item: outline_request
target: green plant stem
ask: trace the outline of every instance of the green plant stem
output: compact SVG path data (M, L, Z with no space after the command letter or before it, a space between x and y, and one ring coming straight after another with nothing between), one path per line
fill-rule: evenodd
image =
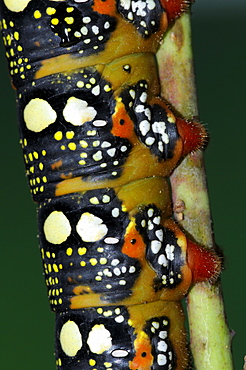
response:
M190 345L196 370L233 370L230 341L231 343L231 336L226 322L219 282L214 285L207 283L196 284L191 290L187 298L188 317L190 330ZM190 21L189 15L185 15L176 21L174 25L166 35L157 56L163 97L175 108L177 112L190 119L198 116L198 113L192 55ZM178 200L184 204L184 209L181 214L178 214L182 228L197 242L207 247L212 248L214 244L206 182L202 152L200 151L188 156L178 167L171 176L174 208Z

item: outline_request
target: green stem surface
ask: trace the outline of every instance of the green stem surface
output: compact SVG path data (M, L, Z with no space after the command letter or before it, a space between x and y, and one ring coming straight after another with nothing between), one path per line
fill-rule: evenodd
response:
M202 283L197 284L191 289L187 299L187 304L190 333L190 345L196 370L233 370L231 350L231 336L226 322L219 282L213 285ZM164 41L157 55L163 97L170 103L179 114L190 119L198 117L197 99L196 94L191 42L190 17L186 14L176 21L174 25L165 36ZM180 201L184 206L178 216L181 226L193 240L211 249L214 245L209 204L202 151L190 155L176 168L171 177L172 192L174 208Z

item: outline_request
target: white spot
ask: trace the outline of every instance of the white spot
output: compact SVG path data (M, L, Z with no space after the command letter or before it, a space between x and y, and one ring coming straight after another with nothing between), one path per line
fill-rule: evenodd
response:
M82 348L82 337L77 324L73 321L68 320L63 326L60 333L60 343L62 348L66 355L72 357L76 355L78 351Z
M167 267L167 264L168 266L167 260L164 254L161 254L158 259L158 264L162 266Z
M88 30L87 27L83 26L80 30L83 35L86 36L88 34Z
M110 244L116 244L120 241L118 240L120 239L112 237L108 237L104 239L105 243Z
M136 113L140 113L144 112L145 108L144 109L144 105L140 104L136 106L135 111Z
M140 97L140 101L143 103L145 103L147 99L147 93L145 92L143 92Z
M148 137L145 141L146 145L150 146L155 142L155 138L151 137Z
M104 28L107 29L111 26L110 25L108 21L106 23L105 21Z
M118 323L122 323L124 320L124 318L121 314L119 317L118 315L115 319L116 322Z
M110 143L106 141L104 141L101 146L103 148L107 148L111 146L111 143Z
M155 7L156 6L154 1L152 0L147 0L147 6L149 10L153 10Z
M94 325L89 334L88 337L87 343L92 353L101 354L106 351L112 346L112 342L111 333L107 330L103 324L96 324L98 325Z
M113 271L116 276L119 276L121 273L120 269L117 267L116 268L115 267Z
M129 273L134 273L136 270L137 269L133 266L132 265L129 269Z
M155 218L154 216L153 222L158 225L160 224L160 220L161 220L160 216L156 216Z
M157 359L157 361L159 366L163 366L165 365L167 361L166 356L162 354L158 354Z
M167 331L160 331L159 336L162 340L163 339L167 338Z
M118 208L114 208L111 213L112 213L112 216L116 218L119 216L119 209Z
M157 329L158 329L160 324L157 322L152 322L153 327Z
M174 252L173 254L174 250L174 246L169 244L168 243L165 249L167 257L167 259L171 260L171 262L174 258Z
M7 8L12 11L15 12L20 12L24 10L27 6L31 0L4 0L4 2Z
M103 120L95 120L93 123L94 126L97 127L102 127L107 125L107 122Z
M92 28L93 33L96 35L99 33L99 27L95 25L93 25Z
M166 352L167 350L167 345L165 341L162 341L158 342L157 348L159 351Z
M118 358L122 358L128 356L128 352L125 350L120 349L112 351L111 355L114 357Z
M157 229L155 233L157 237L160 241L163 241L163 230L161 229L158 230Z
M84 242L95 242L103 238L107 233L108 229L106 225L104 224L102 219L88 212L86 212L81 215L80 219L77 224L76 229L81 238Z
M94 87L94 89L93 87L91 91L93 95L98 96L100 93L100 86L98 85Z
M120 3L123 8L127 10L129 10L131 5L131 0L120 0Z
M115 155L116 149L114 148L110 148L112 149L107 150L108 155L112 157L116 156Z
M151 249L154 254L156 254L160 251L161 245L162 245L160 241L155 240L151 242Z
M127 151L127 147L125 146L123 146L119 149L123 152Z
M150 129L150 125L149 121L145 120L143 122L142 120L139 126L139 128L143 136L144 136L148 133Z
M79 99L75 97L70 97L67 101L67 103L63 111L63 115L66 121L74 125L74 126L78 126L82 125L86 122L91 121L96 117L97 111L92 107L88 106L88 104L86 101Z
M25 106L23 114L26 126L28 129L34 132L40 132L56 121L57 115L55 111L47 101L39 98L37 98L30 100L30 102Z
M102 160L103 156L102 158L102 151L98 151L92 156L94 160L94 161L98 161Z
M154 213L154 210L152 208L148 209L148 213L147 211L148 217L152 217Z
M117 259L113 259L111 263L112 266L114 266L118 265L120 261Z
M134 98L135 100L136 93L135 95L135 91L131 89L130 91L129 89L129 93L133 100Z
M153 133L154 132L160 134L162 138L162 141L166 144L170 143L169 142L169 138L166 132L165 133L166 127L166 126L165 122L154 122L152 126Z
M45 236L47 241L53 244L60 244L67 240L68 237L71 233L71 226L69 221L62 211L53 211L46 219L44 223L44 228L43 226Z
M132 8L133 12L137 14L137 16L145 17L146 15L146 11L143 9L146 7L146 3L140 0L138 1L132 1Z
M87 16L88 17L83 17L82 19L83 23L87 24L91 22L91 18Z

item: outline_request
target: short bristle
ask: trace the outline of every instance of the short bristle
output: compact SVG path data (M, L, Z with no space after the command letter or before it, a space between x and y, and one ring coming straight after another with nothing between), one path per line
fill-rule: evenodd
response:
M170 22L174 21L177 18L183 13L187 12L189 9L193 1L191 0L161 0L161 2L167 14L168 20Z
M195 151L199 149L203 149L205 147L208 140L208 135L204 126L200 124L201 123L182 119L177 117L177 121L176 121L179 134L181 137L183 141L183 148L182 155L184 156Z
M193 283L208 281L213 284L217 279L221 271L221 261L220 257L216 255L213 251L206 249L196 244L189 240L188 239L187 244L188 264L192 272L193 279Z

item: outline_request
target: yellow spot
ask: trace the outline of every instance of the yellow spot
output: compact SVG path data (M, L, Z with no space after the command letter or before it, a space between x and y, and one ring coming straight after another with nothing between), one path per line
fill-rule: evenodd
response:
M90 203L93 204L99 204L99 201L97 197L93 197L91 198L90 199Z
M65 17L65 19L64 19L67 24L73 24L74 22L74 18L72 17Z
M39 157L37 152L35 150L33 153L34 158L37 159L39 158L37 157Z
M29 156L30 161L33 161L33 157L32 153L28 153L28 158Z
M78 81L77 83L77 87L82 88L84 87L84 82L82 81ZM82 34L79 34L79 38L81 35Z
M80 264L82 267L86 266L86 262L85 261L81 261Z
M47 241L53 244L60 244L67 240L68 237L71 233L71 227L69 221L62 211L53 211L46 219L44 223L44 233Z
M73 142L72 142L68 144L68 148L71 150L76 150L76 144Z
M44 167L43 163L40 162L39 165L39 169L42 170L43 170Z
M46 13L49 15L52 15L56 13L56 9L51 7L49 7L46 9Z
M66 254L69 256L71 256L73 252L73 250L70 246L68 249L67 247Z
M54 139L58 141L62 140L63 135L62 131L57 131L54 135Z
M54 272L59 272L58 266L55 264L53 264L53 268Z
M107 259L105 258L100 258L100 264L102 264L102 265L107 263Z
M67 148L63 145L59 148L61 148L61 150L65 150Z
M70 13L74 10L74 7L67 7L66 10L69 14Z
M58 25L59 23L59 22L58 18L54 18L51 20L51 24L54 25Z
M19 32L15 31L14 33L14 37L18 42L19 38Z
M105 92L107 92L111 91L111 89L109 85L105 85L104 88Z
M77 324L74 321L68 320L63 326L60 333L60 343L62 348L66 355L71 357L75 356L82 346L82 337Z
M37 19L41 18L42 15L41 14L39 10L36 10L33 15L35 16L33 17Z
M92 366L93 366L97 363L96 362L94 359L90 359L89 361L89 365Z
M87 250L85 247L79 247L78 249L78 253L79 255L83 255L86 254Z
M81 159L78 163L81 165L85 165L86 163L86 161L82 160Z
M72 139L74 136L74 132L73 131L70 131L66 132L66 138L68 139Z
M91 258L89 261L92 266L95 266L98 262L96 258Z
M4 2L7 8L12 11L15 12L20 12L24 10L27 7L28 3L32 0L4 0Z
M88 143L84 140L82 140L81 139L80 144L82 148L87 148L88 147Z
M34 132L41 132L51 124L55 122L57 115L55 111L47 101L39 98L34 98L28 103L24 109L24 118L26 126L28 129Z

